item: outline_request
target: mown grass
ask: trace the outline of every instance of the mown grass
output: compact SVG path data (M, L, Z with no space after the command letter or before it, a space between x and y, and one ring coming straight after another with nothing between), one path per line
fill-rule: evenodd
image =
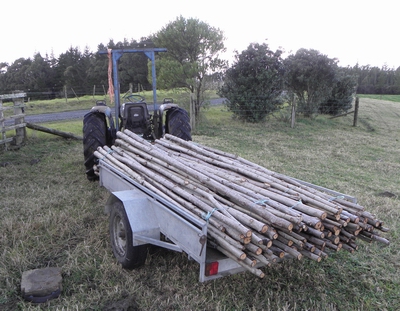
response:
M361 98L367 98L381 100L397 102L400 102L400 95L396 95L380 94L358 94L357 96Z
M360 204L380 218L391 231L384 236L392 242L388 247L360 242L360 250L354 254L344 252L332 253L328 259L318 264L307 260L287 262L265 270L267 276L261 280L248 273L240 274L204 283L198 283L198 264L189 260L186 255L165 250L157 250L150 253L144 267L131 271L122 270L113 257L108 236L108 220L102 211L109 194L97 184L87 181L84 172L81 142L68 140L40 132L29 132L30 136L25 146L17 151L9 151L1 154L0 178L1 190L0 217L0 310L109 310L113 307L131 306L131 310L400 310L399 196L400 174L399 140L400 136L400 103L361 98L358 127L352 127L352 116L333 119L321 116L313 120L299 119L293 130L288 125L273 118L262 124L245 124L232 119L232 115L222 106L212 107L206 111L193 136L194 141L239 155L276 171L357 197ZM41 305L33 305L22 300L20 293L20 279L23 271L48 266L61 267L63 275L63 291L60 298ZM45 125L81 135L80 121Z
M78 110L81 109L90 109L95 105L97 100L105 100L108 106L113 106L108 95L101 96L99 95L94 96L86 95L86 96L64 99L66 98L60 98L49 100L30 100L25 103L25 114L28 115L57 112ZM184 106L190 102L190 95L186 91L177 89L178 90L157 90L157 101L162 102L164 98L172 98L175 102ZM152 91L144 91L139 93L135 93L144 97L147 103L153 103L153 95ZM218 97L215 91L208 91L205 95L205 99L214 98ZM12 102L6 102L4 106L11 106ZM124 95L126 94L121 94L121 99Z

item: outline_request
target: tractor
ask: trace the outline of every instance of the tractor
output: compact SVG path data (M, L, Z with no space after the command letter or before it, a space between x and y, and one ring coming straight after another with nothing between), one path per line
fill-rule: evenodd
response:
M155 52L166 52L166 49L158 48L147 48L143 49L130 49L102 51L101 54L108 53L110 63L112 60L112 66L115 106L115 119L113 116L111 108L107 106L105 101L97 101L95 106L84 116L83 123L83 136L84 156L87 178L92 181L99 179L94 169L97 160L93 153L98 147L107 146L111 147L115 140L117 131L121 131L127 129L138 135L150 141L161 138L167 133L176 136L185 140L191 140L191 131L189 115L186 110L173 103L173 99L169 98L164 99L161 105L157 105L155 65ZM131 94L123 97L123 104L120 103L120 94L118 74L118 61L124 53L136 53L138 52L145 53L152 63L153 109L153 114L150 113L148 105L143 96L136 94Z

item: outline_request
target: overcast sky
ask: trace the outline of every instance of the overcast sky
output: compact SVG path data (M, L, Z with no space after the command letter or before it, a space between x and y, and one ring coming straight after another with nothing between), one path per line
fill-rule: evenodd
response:
M381 67L386 64L391 68L400 67L399 12L397 1L391 0L372 1L368 0L252 0L244 1L208 0L191 1L185 0L162 0L140 1L116 0L108 1L76 0L63 1L45 0L33 0L2 1L0 15L0 62L12 63L20 57L31 58L39 51L43 57L53 53L55 57L73 47L78 47L83 51L86 45L93 52L97 51L97 44L107 44L111 38L116 42L125 38L138 40L142 37L155 33L180 15L186 18L196 18L224 32L227 51L225 57L232 63L234 50L241 52L252 42L260 43L267 42L272 50L282 47L287 53L295 53L299 48L314 49L331 58L338 58L341 66L360 64Z

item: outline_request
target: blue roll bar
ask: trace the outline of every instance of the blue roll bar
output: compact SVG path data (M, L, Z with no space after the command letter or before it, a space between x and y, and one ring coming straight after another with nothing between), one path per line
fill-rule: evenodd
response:
M157 96L156 93L156 79L155 56L155 52L167 52L167 48L139 48L135 49L116 49L111 50L112 61L113 71L113 80L115 103L115 125L117 132L119 129L119 122L120 100L119 78L118 73L118 62L124 53L143 53L151 60L152 64L152 81L153 95L154 111L156 111ZM100 51L99 54L108 54L108 51Z

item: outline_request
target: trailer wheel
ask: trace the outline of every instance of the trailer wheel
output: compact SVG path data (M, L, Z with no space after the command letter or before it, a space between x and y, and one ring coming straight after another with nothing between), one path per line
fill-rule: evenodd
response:
M83 123L83 136L84 158L84 163L86 170L86 175L89 180L93 181L98 179L98 177L95 173L93 167L97 160L93 153L96 151L99 146L104 147L107 143L107 126L106 119L104 114L99 112L89 112L84 116Z
M144 265L147 255L147 245L133 246L132 240L133 240L131 227L122 202L118 201L112 206L110 215L109 228L112 248L114 255L123 268L128 269L132 269Z
M182 108L176 107L177 108L172 108L167 111L166 116L166 127L165 132L182 139L188 141L192 141L191 134L190 119L187 111Z

